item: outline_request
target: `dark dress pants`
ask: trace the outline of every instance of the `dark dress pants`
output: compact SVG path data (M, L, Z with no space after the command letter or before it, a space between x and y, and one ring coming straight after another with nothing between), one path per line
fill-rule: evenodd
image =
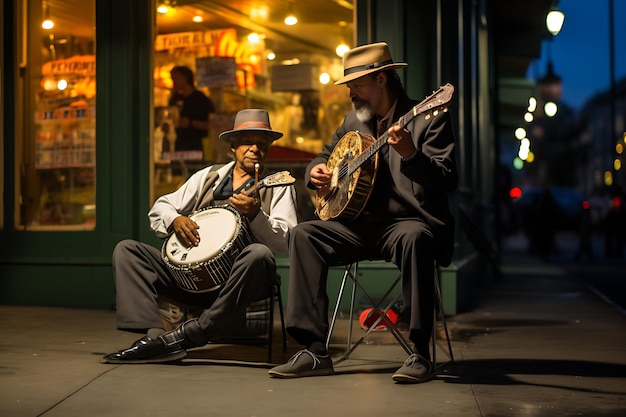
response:
M267 246L259 243L253 243L244 248L233 262L229 277L219 290L203 293L192 293L179 288L169 268L162 259L160 250L144 243L133 240L125 240L118 243L114 250L112 260L116 288L117 314L117 329L142 333L151 328L163 328L157 299L162 296L182 306L200 308L204 309L198 319L199 324L208 335L216 335L227 334L233 323L245 317L245 310L251 302L268 297L271 293L271 287L276 277L275 257Z
M363 216L355 221L347 222L314 220L298 224L290 233L290 273L286 320L287 332L301 344L306 346L312 342L325 340L329 328L328 320L329 300L326 290L328 269L332 266L344 265L357 261L371 259L382 259L393 262L400 269L404 304L410 306L410 329L420 329L424 335L432 334L434 307L434 240L429 227L418 219L386 219L369 216Z

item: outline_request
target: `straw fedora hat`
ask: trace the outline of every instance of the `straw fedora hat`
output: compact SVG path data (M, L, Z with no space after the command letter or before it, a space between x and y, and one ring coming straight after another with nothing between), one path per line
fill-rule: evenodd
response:
M267 137L274 141L282 137L283 133L272 130L270 125L268 111L261 109L246 109L238 112L235 117L233 130L223 132L219 136L224 142L230 142L233 137L237 137L246 132L261 132L266 133Z
M343 58L344 76L333 84L338 85L343 84L371 73L379 71L409 66L405 63L394 63L389 50L388 45L384 42L380 42L356 47L346 52Z

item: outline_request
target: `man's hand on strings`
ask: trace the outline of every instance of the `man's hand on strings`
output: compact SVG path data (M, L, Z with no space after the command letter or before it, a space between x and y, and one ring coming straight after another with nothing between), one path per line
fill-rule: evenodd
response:
M313 186L315 186L318 192L322 192L326 191L330 188L332 176L332 172L328 170L327 164L322 163L313 167L310 172L310 179Z
M398 125L394 125L389 128L388 132L390 137L386 142L403 158L407 158L411 156L415 151L415 146L412 140L411 133L406 129L402 128Z
M230 205L248 218L248 219L253 220L256 216L260 210L260 203L258 195L252 196L247 196L241 193L239 193L231 196L228 200Z

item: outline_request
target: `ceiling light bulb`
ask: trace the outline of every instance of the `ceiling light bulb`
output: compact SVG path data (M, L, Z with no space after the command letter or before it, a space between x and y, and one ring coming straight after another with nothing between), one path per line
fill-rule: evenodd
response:
M48 30L52 29L54 27L54 23L51 19L47 18L42 23L42 28Z
M203 22L203 17L199 15L195 15L192 19L193 22L199 23Z
M165 14L169 11L169 7L167 5L163 4L159 4L157 8L157 12L161 14Z
M257 44L259 43L261 38L259 34L254 32L253 32L249 34L247 38L249 43L252 44Z
M339 44L336 49L336 53L339 57L343 57L346 52L350 50L350 47L344 43Z
M289 15L285 17L284 22L286 25L291 26L292 26L298 23L298 20L296 16L292 14L289 14Z

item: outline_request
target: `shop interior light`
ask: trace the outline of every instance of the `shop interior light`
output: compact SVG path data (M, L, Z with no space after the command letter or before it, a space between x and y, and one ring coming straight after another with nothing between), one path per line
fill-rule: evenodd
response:
M292 26L297 24L298 23L298 19L294 13L293 10L293 2L289 2L288 14L287 15L284 20L284 23L289 26Z
M161 14L166 14L169 10L169 1L162 1L164 2L160 2L157 7L157 12Z
M203 22L204 19L203 18L201 15L195 15L192 19L193 22L199 23Z
M342 58L347 51L351 48L347 45L345 41L346 37L344 32L345 32L347 25L348 24L344 21L339 21L340 31L342 39L340 43L336 48L335 51L338 56Z
M261 36L257 33L255 32L253 32L249 34L247 38L249 43L252 44L259 44L261 40Z
M285 17L284 22L286 25L291 26L295 25L298 23L298 19L295 15L291 14L290 14Z
M337 46L335 51L336 53L339 57L343 57L346 52L350 50L350 47L344 43L343 42Z
M48 3L44 1L44 15L45 17L41 25L43 29L48 30L52 29L55 25L53 20L50 18L49 7Z

